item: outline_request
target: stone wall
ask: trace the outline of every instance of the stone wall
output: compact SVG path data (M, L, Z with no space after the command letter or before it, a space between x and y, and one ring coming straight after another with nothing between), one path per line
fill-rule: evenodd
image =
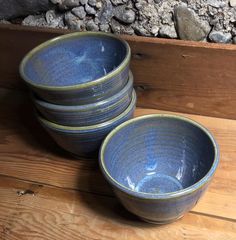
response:
M221 43L236 43L236 0L177 0L97 0L22 0L0 0L0 19L5 23L15 22L17 17L17 22L26 25L57 28L67 28L80 31L98 31L111 32L119 34L139 35L151 37L174 38L178 38L186 40L207 41Z

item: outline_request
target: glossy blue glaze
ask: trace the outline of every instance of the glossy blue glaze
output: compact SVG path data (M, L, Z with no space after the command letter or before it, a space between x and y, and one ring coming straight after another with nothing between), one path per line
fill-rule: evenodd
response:
M105 122L100 124L82 127L71 127L55 124L44 119L40 115L37 116L39 121L46 130L52 137L57 143L60 146L69 152L75 155L80 156L91 156L96 155L99 148L103 140L110 131L117 126L126 121L132 118L135 109L136 103L136 95L133 89L132 99L129 105L126 110L116 117Z
M90 104L71 106L57 105L46 102L38 98L34 95L32 95L33 102L43 117L50 121L61 125L72 126L85 126L97 124L108 121L110 119L112 119L120 114L127 108L131 101L132 96L133 84L133 77L130 71L129 78L127 83L121 91L114 95L102 101Z
M67 39L64 41L57 41L33 55L31 59L26 63L24 72L34 83L46 86L70 86L93 81L105 75L114 69L117 68L124 59L126 55L126 48L124 44L116 38L104 37L93 35L85 35L78 40L77 38Z
M120 90L126 84L128 77L128 71L130 59L130 49L127 43L113 35L99 32L80 32L64 35L48 41L40 45L27 54L21 63L20 68L20 72L22 77L29 86L43 99L49 102L57 104L72 105L90 103L107 98Z
M158 223L165 223L173 221L181 217L185 212L190 210L197 202L205 190L215 171L219 160L219 155L217 145L211 134L202 126L188 119L172 115L157 115L149 115L131 120L119 126L110 133L105 140L101 148L100 155L100 163L101 169L107 179L112 185L117 195L126 208L143 219L147 221Z

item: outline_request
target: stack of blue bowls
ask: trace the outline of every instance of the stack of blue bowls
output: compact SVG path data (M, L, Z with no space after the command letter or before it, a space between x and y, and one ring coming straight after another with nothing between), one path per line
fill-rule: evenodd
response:
M20 74L31 90L32 99L37 110L36 115L40 123L60 146L69 152L77 156L91 156L97 153L100 146L103 140L110 131L128 119L132 118L135 109L136 101L136 96L133 86L133 76L129 68L131 53L129 45L124 41L111 34L96 32L85 32L81 33L74 33L61 36L48 41L35 48L25 56L20 65Z

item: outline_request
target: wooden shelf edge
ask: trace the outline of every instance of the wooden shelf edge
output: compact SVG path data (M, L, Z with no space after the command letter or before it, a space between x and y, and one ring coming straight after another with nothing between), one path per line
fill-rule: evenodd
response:
M184 46L214 49L231 50L236 50L236 45L234 44L222 44L203 42L190 41L175 39L160 38L154 37L148 37L132 35L118 35L125 39L129 41L139 42L150 43L166 44L180 46ZM60 35L69 33L76 32L75 30L63 29L56 28L38 27L26 26L14 24L4 24L0 23L0 31L6 29L16 31L23 31L21 32L27 31L47 33L52 33Z

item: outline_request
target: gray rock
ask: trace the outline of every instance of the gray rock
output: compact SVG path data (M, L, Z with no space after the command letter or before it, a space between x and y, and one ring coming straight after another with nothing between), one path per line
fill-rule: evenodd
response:
M219 21L219 19L217 17L215 18L210 19L209 24L213 26L216 26Z
M7 20L23 16L31 15L32 14L36 14L40 12L44 12L48 10L52 7L52 3L48 0L39 0L41 1L35 0L0 0L0 19L4 19Z
M96 25L99 25L100 23L99 19L97 18L99 17L96 17L93 19Z
M88 0L80 0L81 5L86 5L88 2Z
M65 28L64 21L64 15L55 11L56 10L51 10L47 11L45 16L46 20L47 23L49 27L56 28Z
M233 38L233 43L236 44L236 37Z
M163 14L161 16L161 23L164 24L169 24L169 25L173 23L172 16L172 14L168 12L163 12Z
M165 38L177 38L177 33L175 28L173 24L172 26L167 25L163 25L160 29L159 32L159 36Z
M83 6L81 6L79 7L73 8L71 11L73 14L81 19L84 19L86 15L86 13Z
M86 10L87 14L94 15L96 14L96 10L92 7L90 5L86 4L85 7L85 12Z
M180 39L187 40L191 40L198 41L202 40L207 37L208 33L210 32L210 28L209 23L205 21L201 21L198 17L194 12L194 11L190 9L184 5L181 5L174 8L174 15L176 27L177 32Z
M136 24L132 26L133 28L135 33L140 36L145 36L150 37L153 35L149 32L151 31L149 31L143 27L144 26L138 24L137 22Z
M101 24L105 24L109 23L114 14L113 13L113 7L110 1L109 0L105 0L105 3L104 1L103 6L98 14L98 19L99 19Z
M40 27L44 27L48 26L48 25L45 18L44 14L40 14L42 15L30 15L27 17L22 21L22 25L29 26Z
M97 2L96 0L88 0L88 4L91 6L95 7Z
M86 24L86 29L89 31L99 31L99 29L98 24L97 26L93 20L89 20Z
M128 9L125 5L120 5L122 6L117 6L114 10L114 15L117 20L121 22L126 24L130 24L134 22L135 20L135 13L132 9Z
M57 4L61 4L63 0L50 0L51 2L52 3L56 5Z
M207 0L207 4L213 7L218 8L225 7L226 5L226 3L220 0Z
M80 4L80 0L61 0L58 4L59 9L65 11L65 10L69 10L73 8L78 7Z
M157 4L160 4L163 0L155 0L153 1Z
M208 9L208 15L211 17L217 16L218 12L219 11L221 11L219 9L209 6Z
M97 9L101 9L102 5L102 2L101 1L97 1L96 3L96 7Z
M135 7L137 10L141 10L142 8L142 3L138 2L135 3Z
M122 34L133 35L134 33L134 31L132 27L131 26L127 26L122 24L114 19L112 19L111 22L110 26L111 25L112 32L118 34Z
M231 7L236 7L236 0L229 0L229 3Z
M209 35L209 40L210 38L211 42L218 43L227 43L231 42L232 38L232 35L229 33L225 33L218 31L212 31Z
M0 20L0 24L10 24L12 23L6 20Z
M129 0L112 0L110 1L114 4L113 5L117 6L118 5L126 4L128 1Z
M232 36L235 37L236 37L236 28L233 28L231 31Z
M68 29L77 30L83 30L85 27L83 21L81 20L73 14L71 12L67 12L64 17L64 18L66 25L70 28Z
M103 32L110 32L110 28L109 24L100 24L100 30Z
M150 32L155 36L157 36L159 31L159 27L155 25L152 27Z

